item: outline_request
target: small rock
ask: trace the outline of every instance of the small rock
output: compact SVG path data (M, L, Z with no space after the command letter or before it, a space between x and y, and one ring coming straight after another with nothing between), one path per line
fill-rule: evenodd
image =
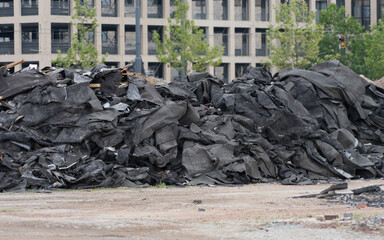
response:
M352 220L353 216L353 213L351 212L348 212L344 213L344 220L349 220L347 221Z
M327 220L333 220L339 218L339 216L337 215L324 215L324 219Z
M198 211L200 212L204 212L206 210L203 208L199 208Z
M320 216L316 216L316 220L320 221L324 221L325 219L323 215L318 215Z
M193 200L193 204L202 204L202 200Z

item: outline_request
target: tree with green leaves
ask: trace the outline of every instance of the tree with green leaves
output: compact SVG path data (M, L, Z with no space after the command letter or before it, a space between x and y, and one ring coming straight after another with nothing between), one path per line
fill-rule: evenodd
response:
M58 57L51 61L53 65L64 67L68 67L72 65L76 65L82 69L91 67L98 63L98 52L95 45L93 44L94 38L94 31L98 24L96 18L96 13L95 8L90 4L89 0L74 0L75 4L74 9L74 13L72 17L71 25L75 27L76 31L72 36L71 41L71 47L67 51L65 56L59 49L58 53ZM105 56L101 58L103 63L105 60Z
M179 0L175 0L175 7L176 5L174 19L168 18L168 26L164 26L163 42L159 33L155 31L153 34L154 40L157 46L157 58L160 62L165 63L169 66L178 70L180 76L187 74L192 70L195 71L206 71L207 66L215 66L220 65L222 61L223 49L218 46L212 47L208 44L202 29L195 25L193 20L187 20L187 12L189 8L187 1Z
M267 34L267 38L270 50L269 61L267 64L280 69L288 67L295 68L307 68L319 61L318 57L319 49L318 43L322 39L323 33L323 28L315 23L316 15L314 11L308 11L307 4L304 0L292 0L287 4L280 4L280 8L275 8L276 16L276 25L270 25Z
M354 18L346 14L343 6L339 8L336 4L330 4L325 10L320 11L319 23L324 29L324 35L319 44L320 51L319 52L319 58L325 60L336 59L356 72L360 74L366 75L367 73L364 61L365 51L364 41L365 43L364 27ZM346 49L339 49L339 34L345 36Z
M366 76L373 80L381 79L379 78L384 77L384 20L382 17L377 24L372 25L370 34L367 34L367 41L365 42L366 56L364 57L365 63L366 68L368 73ZM384 15L384 10L383 13Z

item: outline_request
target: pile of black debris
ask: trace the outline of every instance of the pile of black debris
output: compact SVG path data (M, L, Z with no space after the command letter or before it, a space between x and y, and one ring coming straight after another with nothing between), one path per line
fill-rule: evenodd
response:
M348 182L338 182L340 183L333 184L319 193L317 194L311 194L292 197L295 198L318 198L327 199L327 203L338 204L342 204L352 206L359 208L372 207L380 208L384 208L384 193L383 189L384 184L367 186L350 190L348 188Z
M144 79L121 74L121 69L109 69L102 65L97 66L90 72L84 73L74 69L45 69L42 73L32 69L25 69L10 75L0 77L0 191L23 191L30 189L116 187L125 186L129 187L155 185L161 182L171 185L217 184L222 185L277 181L283 184L310 184L330 178L352 179L357 178L379 178L384 176L384 90L368 82L352 71L336 61L329 61L315 66L309 70L285 69L273 76L263 68L248 67L244 76L226 85L220 79L206 73L193 73L181 81L174 81L167 85L151 85Z

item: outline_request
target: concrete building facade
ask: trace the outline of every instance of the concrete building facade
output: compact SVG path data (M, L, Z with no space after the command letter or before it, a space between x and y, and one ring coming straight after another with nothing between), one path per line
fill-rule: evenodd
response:
M193 19L197 25L204 29L208 42L212 45L218 44L225 48L222 65L217 67L209 67L209 72L223 78L227 81L241 75L247 65L258 66L267 59L268 51L266 32L270 23L274 23L274 7L287 0L187 0L190 6L188 18ZM75 30L70 24L74 4L74 0L0 0L0 64L5 64L22 59L26 61L23 66L27 66L31 63L37 64L42 67L51 65L51 59L57 58L57 50L64 52L70 47L71 35ZM92 0L92 5L96 7L97 19L99 24L94 33L94 43L100 53L109 53L106 65L117 67L123 66L135 59L136 50L135 29L135 6L136 0ZM156 61L156 46L152 37L153 30L162 33L168 18L173 16L174 7L174 0L141 0L141 36L142 42L141 51L145 69L153 71L155 75L167 79L172 79L173 70ZM345 6L347 14L351 15L368 27L382 17L381 11L384 7L384 0L306 0L310 10L321 10L331 3ZM19 65L15 70L21 69Z

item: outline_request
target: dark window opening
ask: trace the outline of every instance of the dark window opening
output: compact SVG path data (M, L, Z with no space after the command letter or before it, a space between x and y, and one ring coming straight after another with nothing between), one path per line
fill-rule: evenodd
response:
M51 53L56 53L60 50L62 53L66 53L70 46L70 25L65 23L52 23L51 26Z
M224 56L228 56L228 28L214 28L214 41L215 45L218 45L224 49L224 53L223 54Z
M3 24L1 25L0 26L0 55L13 54L14 54L14 25L12 24Z
M256 29L256 56L267 56L268 54L267 41L267 37L266 30L268 29Z
M13 0L0 0L0 17L13 16L14 16L14 4Z
M248 21L249 19L249 4L248 0L235 0L234 4L235 6L235 20L240 21Z
M101 0L101 15L104 17L117 17L117 1L115 0Z
M163 27L161 26L148 26L148 55L155 55L157 54L156 49L157 47L153 37L153 32L156 31L159 33L160 37L161 42L162 41L163 31Z
M148 63L148 68L147 75L149 76L153 76L157 78L164 78L164 67L163 63L151 62Z
M249 29L247 28L236 28L235 31L235 56L249 56Z
M219 78L223 80L225 84L229 82L228 75L228 65L230 64L226 63L222 63L221 65L217 66L214 67L214 75Z
M136 53L136 37L135 26L133 25L126 25L125 28L125 54L130 55L135 55Z
M255 0L255 20L258 21L269 21L269 0Z
M207 19L207 13L206 0L192 0L192 11L193 19Z
M35 24L23 24L21 25L22 31L22 54L38 54L39 52L39 38L38 25L37 23Z
M213 0L214 18L216 20L228 20L228 0Z
M70 1L68 0L51 0L51 15L64 15L69 16L70 14Z
M370 25L370 0L353 0L352 3L352 16L357 20L367 29L369 29Z
M38 15L38 1L36 0L22 0L21 3L21 15L23 16L34 15Z
M238 78L236 77L241 77L244 73L245 69L251 64L247 63L236 63L235 66L235 77Z
M320 11L321 11L327 8L327 0L317 0L316 3L316 22L319 22Z
M107 54L105 53L112 54L118 54L118 26L116 25L102 25L102 54Z
M161 0L147 0L147 17L150 18L162 18L163 16L163 1Z

